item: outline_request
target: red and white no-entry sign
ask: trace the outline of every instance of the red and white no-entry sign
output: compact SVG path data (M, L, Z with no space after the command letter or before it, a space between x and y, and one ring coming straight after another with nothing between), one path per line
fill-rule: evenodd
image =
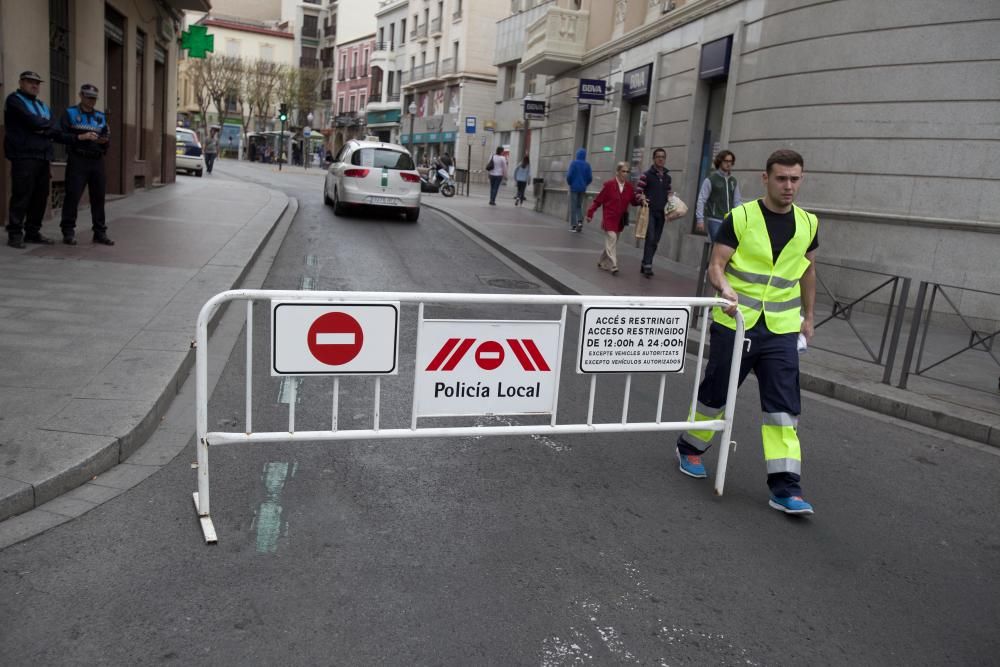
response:
M314 321L309 330L307 339L309 350L316 359L324 364L332 366L341 366L353 360L361 351L364 340L364 332L358 320L345 312L335 311L323 314Z
M272 375L372 375L393 374L397 373L399 304L395 302L360 303L272 302Z
M485 370L493 370L500 366L503 362L505 354L502 346L497 341L488 341L480 344L476 351L476 361L479 367Z

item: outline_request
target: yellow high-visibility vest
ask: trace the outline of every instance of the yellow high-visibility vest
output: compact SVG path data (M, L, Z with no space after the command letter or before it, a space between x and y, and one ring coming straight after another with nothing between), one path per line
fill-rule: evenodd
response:
M754 200L732 210L731 214L738 243L737 247L725 269L725 276L738 296L738 307L743 315L746 329L754 327L763 312L767 329L776 334L800 332L801 297L800 279L811 263L804 257L818 230L818 220L816 216L794 205L795 233L781 252L775 262L763 212L758 201ZM736 329L736 320L717 307L713 309L713 320L731 329Z

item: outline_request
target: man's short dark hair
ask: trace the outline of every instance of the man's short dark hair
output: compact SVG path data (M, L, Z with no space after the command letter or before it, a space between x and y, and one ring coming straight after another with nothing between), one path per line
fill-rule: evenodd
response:
M766 164L766 172L770 174L772 165L777 164L784 166L793 166L798 165L804 168L804 162L803 158L798 152L788 149L781 149L772 153L769 157Z
M662 147L656 147L658 148L654 148L652 155L655 160L657 153L662 152L666 158L667 153L666 149Z

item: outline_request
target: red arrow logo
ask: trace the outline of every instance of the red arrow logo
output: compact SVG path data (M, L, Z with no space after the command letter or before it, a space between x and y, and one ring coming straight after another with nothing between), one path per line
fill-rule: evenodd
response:
M474 338L450 338L442 346L425 369L427 371L439 371L446 372L453 371L476 342ZM523 369L530 372L538 371L547 372L551 370L533 339L506 339L507 344ZM500 366L504 359L502 346L495 341L485 341L477 348L476 363L485 370L492 370Z

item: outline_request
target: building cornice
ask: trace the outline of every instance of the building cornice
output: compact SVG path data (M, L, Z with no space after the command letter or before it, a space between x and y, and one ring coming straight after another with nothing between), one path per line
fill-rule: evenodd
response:
M746 0L706 0L702 2L693 2L664 14L659 18L634 30L615 40L606 43L586 53L581 64L581 68L597 63L622 52L642 45L659 36L686 24Z

